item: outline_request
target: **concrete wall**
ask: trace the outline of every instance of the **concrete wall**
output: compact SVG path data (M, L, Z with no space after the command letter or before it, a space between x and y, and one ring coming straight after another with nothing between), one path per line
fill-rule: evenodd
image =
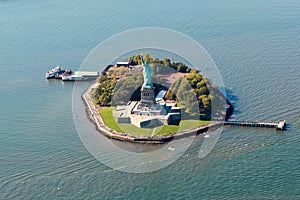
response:
M129 117L122 117L118 118L118 123L131 123L131 121Z
M160 120L156 119L152 119L150 120L145 121L141 122L140 121L140 126L141 128L146 127L154 127L159 126L163 124Z

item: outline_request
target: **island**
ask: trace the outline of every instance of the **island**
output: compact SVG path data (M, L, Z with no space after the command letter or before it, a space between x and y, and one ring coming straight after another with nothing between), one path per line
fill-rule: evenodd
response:
M176 139L202 133L212 127L218 127L222 126L224 121L229 117L233 109L231 105L215 85L211 84L207 78L201 74L199 70L194 69L181 62L173 62L168 58L161 59L153 57L149 54L142 55L139 54L128 57L126 62L119 62L115 65L108 65L98 79L82 96L87 107L88 114L90 118L96 125L100 132L111 138L126 141L144 143L163 143Z

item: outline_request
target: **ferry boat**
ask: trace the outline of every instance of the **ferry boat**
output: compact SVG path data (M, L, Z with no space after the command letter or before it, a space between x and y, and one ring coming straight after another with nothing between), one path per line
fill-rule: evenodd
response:
M57 79L62 79L63 76L73 75L71 74L73 73L71 69L65 69L67 70L63 69L61 72L61 73L56 74L55 77Z
M99 76L99 72L83 71L74 71L74 72L70 69L64 69L59 66L56 67L47 72L46 73L46 79L56 78L57 79L62 79L62 81L82 81L95 79Z
M60 67L58 66L54 68L47 72L46 73L46 79L55 78L55 76L61 74L63 71L64 70Z

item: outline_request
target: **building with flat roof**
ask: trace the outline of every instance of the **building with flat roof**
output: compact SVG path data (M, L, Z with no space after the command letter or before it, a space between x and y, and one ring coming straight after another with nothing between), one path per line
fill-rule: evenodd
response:
M117 62L116 66L117 64L117 67L119 67L123 66L128 67L129 66L129 62L127 61L123 61L125 62Z

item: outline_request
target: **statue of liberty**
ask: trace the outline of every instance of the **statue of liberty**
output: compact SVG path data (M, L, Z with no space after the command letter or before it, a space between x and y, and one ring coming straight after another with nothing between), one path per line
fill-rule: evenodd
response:
M142 88L147 88L152 89L153 85L151 80L151 76L152 68L149 66L147 61L144 61L143 56L142 54L141 57L141 58L143 69L144 82Z

